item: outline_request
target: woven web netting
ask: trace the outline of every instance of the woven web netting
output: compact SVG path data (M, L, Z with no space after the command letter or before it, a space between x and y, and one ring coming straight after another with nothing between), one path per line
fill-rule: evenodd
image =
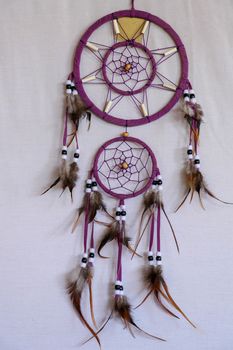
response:
M112 192L116 194L132 195L141 190L148 184L152 176L152 160L148 150L140 145L125 141L119 141L121 142L116 142L104 148L99 158L98 165L98 173L100 181Z

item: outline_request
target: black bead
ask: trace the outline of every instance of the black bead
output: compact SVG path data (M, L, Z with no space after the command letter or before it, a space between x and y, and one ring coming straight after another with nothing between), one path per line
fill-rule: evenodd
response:
M154 259L154 257L152 256L148 256L148 260L151 261L155 260Z
M86 184L86 188L91 188L93 186L90 184Z
M120 287L122 286L118 285L115 285L115 290L121 290Z
M67 155L67 150L62 150L61 154L62 152L62 155Z
M195 159L194 163L196 164L200 164L200 160L199 159Z
M90 258L94 258L95 256L95 254L94 253L90 253L89 256Z
M163 184L162 180L158 180L158 185L162 185Z
M151 183L154 185L158 185L158 181L156 180L155 180Z
M120 211L116 211L116 216L121 216L121 212Z
M120 286L119 290L123 291L123 286Z
M97 186L97 182L93 181L95 182L92 182L92 187L96 187Z
M190 97L191 99L195 98L195 94L191 94Z
M74 153L74 158L79 158L79 154L78 153Z
M69 84L67 84L66 87L66 89L72 89L71 85Z
M188 155L192 155L193 153L193 152L190 148L187 152Z
M87 263L87 258L83 257L81 261L83 262L81 263Z
M183 96L185 98L191 96L187 93L184 93Z
M156 256L156 261L162 261L162 257L160 256Z
M126 216L126 211L121 211L121 216Z

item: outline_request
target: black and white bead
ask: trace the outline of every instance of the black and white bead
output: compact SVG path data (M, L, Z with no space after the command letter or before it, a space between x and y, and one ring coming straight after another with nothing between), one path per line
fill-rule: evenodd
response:
M148 261L149 265L153 265L154 263L154 255L152 251L149 251L148 254Z
M197 102L195 94L195 91L194 90L190 90L190 100L192 104L196 104Z
M194 160L194 164L196 168L196 169L200 169L200 159L199 155L196 155Z
M158 184L157 190L159 191L163 191L163 185L162 176L160 175L158 175L156 179Z
M188 148L187 153L189 161L190 160L194 159L193 158L193 149L192 145L189 145Z
M89 253L88 261L93 264L95 260L95 249L94 248L90 248Z
M97 183L95 179L96 178L92 178L92 190L93 192L97 192L98 190Z
M71 93L72 95L72 81L71 80L67 80L66 83L66 94L70 95Z
M158 183L157 179L154 179L152 183L152 189L155 190L157 189Z
M88 254L87 253L83 253L83 255L81 261L81 266L82 268L86 268L88 261Z
M61 155L62 159L66 160L67 158L68 151L66 150L68 149L67 146L63 146L62 148Z
M119 221L117 222L121 221L121 209L122 208L118 207L116 209L115 215L116 221Z
M126 210L126 206L125 205L121 205L121 219L122 221L126 221L127 214Z
M120 295L120 296L124 295L124 290L122 281L116 281L115 284L115 295Z
M160 251L158 251L156 255L156 265L162 265L162 255Z
M78 93L75 86L74 82L71 82L71 87L72 95L77 95Z
M80 150L77 148L74 154L73 158L73 162L78 163L78 160L80 156Z
M188 89L186 89L185 91L184 89L183 96L185 102L190 102L190 93Z
M86 182L86 193L91 193L92 191L92 180L90 179L89 178Z

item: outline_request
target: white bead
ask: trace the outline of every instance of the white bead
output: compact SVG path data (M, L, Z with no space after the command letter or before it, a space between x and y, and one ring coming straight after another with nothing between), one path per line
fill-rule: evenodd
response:
M148 257L151 256L153 256L153 252L151 251L148 252Z
M157 185L152 185L152 189L155 190L157 189Z
M125 205L121 205L121 210L125 211L126 210L126 206Z
M185 102L190 102L190 99L187 95L184 99Z
M159 265L157 266L162 265L162 261L156 261L156 265Z
M115 290L115 295L121 295L121 291L119 290Z
M122 221L126 221L126 215L121 217Z
M86 193L91 193L92 191L92 189L90 188L86 188Z
M93 192L97 192L98 191L98 187L97 186L93 186L95 187L92 187Z
M174 84L168 83L164 83L162 84L163 86L164 87L173 91L176 91L177 89L177 88Z
M116 35L120 34L120 30L117 19L115 19L113 20L114 30Z
M66 85L72 85L72 81L68 79L66 82Z
M145 34L146 31L148 27L150 22L148 21L146 21L142 29L141 33L144 34Z
M72 92L72 90L70 89L66 89L66 93L69 94L73 93Z
M85 78L82 79L83 84L84 83L92 81L96 79L96 77L94 74L93 76L89 76Z
M95 259L94 258L90 258L87 260L91 263L94 263Z
M157 251L156 256L160 256L161 258L162 254L160 251L159 251Z
M87 253L83 253L83 258L87 258L88 256L88 254Z
M73 92L73 95L78 95L78 94L77 90L73 90L72 94Z
M121 292L120 290L120 295L123 296L124 294L124 290L122 290Z
M154 266L154 260L150 261L148 261L148 264L152 266L153 264Z
M141 105L141 109L144 117L147 117L148 116L148 112L147 108L143 102Z
M191 91L190 89L190 94L191 94L195 95L195 91L192 89Z
M89 249L90 253L95 253L95 249L93 248L91 248Z
M163 186L161 185L158 186L158 191L163 191Z
M84 268L86 268L87 264L85 263L81 263L81 267Z
M63 154L62 154L61 158L65 160L67 159L67 155Z
M106 104L105 109L104 107L104 112L108 113L110 110L112 105L112 101L110 99Z
M167 56L173 54L177 52L177 47L173 47L175 48L172 48L168 50L164 53L164 56Z
M191 144L188 146L188 150L193 150L193 146Z
M191 154L189 154L188 157L189 160L192 160L193 159L193 155Z
M200 160L200 156L198 155L196 155L195 158L195 160Z
M92 180L91 179L87 179L86 183L88 184L92 184Z
M162 176L160 175L158 175L157 178L157 180L162 180Z
M115 285L123 286L123 282L118 280L115 282Z
M98 51L99 50L98 47L90 42L87 42L86 45L88 48L94 51Z
M183 93L185 94L189 94L189 90L187 89L185 89Z

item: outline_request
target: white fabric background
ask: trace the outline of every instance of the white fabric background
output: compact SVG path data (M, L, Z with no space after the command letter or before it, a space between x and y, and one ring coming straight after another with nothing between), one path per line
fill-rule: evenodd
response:
M76 261L81 234L70 235L70 226L82 194L82 187L92 156L99 145L104 141L119 134L120 128L108 125L94 116L91 131L87 133L85 122L81 129L81 144L84 150L81 159L81 178L73 206L67 193L59 200L59 190L52 191L45 197L39 197L40 192L54 177L54 172L59 160L60 137L62 129L63 83L72 66L72 56L80 35L95 20L105 14L129 7L129 1L82 0L7 0L0 0L0 45L1 49L0 62L0 105L1 125L0 132L1 194L0 198L1 214L0 253L0 350L67 350L77 348L89 336L74 314L64 290L64 277ZM180 173L185 152L186 135L181 114L174 110L170 114L151 125L130 130L130 134L140 137L150 145L156 153L165 181L165 201L181 245L181 255L178 257L166 224L163 230L163 245L165 253L165 275L174 297L197 325L197 330L192 329L185 321L171 319L149 301L143 307L135 312L135 320L145 329L167 339L167 343L160 343L139 335L134 340L119 321L112 321L102 334L103 349L133 349L196 350L231 350L233 340L233 305L232 301L233 283L232 227L233 221L232 208L206 200L206 212L201 209L196 198L191 206L187 205L178 213L174 215L174 209L182 195ZM184 40L190 60L190 77L205 111L206 121L202 128L201 147L202 166L211 189L228 201L233 199L232 177L233 173L232 133L233 129L232 107L233 73L232 58L233 0L162 0L136 0L137 9L145 9L159 16L172 25ZM95 283L95 299L97 319L100 325L106 316L109 284L113 279L112 263L98 262ZM136 259L133 264L129 263L129 256L125 254L127 272L126 291L134 306L142 297L140 279L137 273L143 262ZM135 234L134 217L138 215L139 200L129 202L131 235ZM91 350L97 347L93 340L83 347ZM114 251L109 246L109 254Z

